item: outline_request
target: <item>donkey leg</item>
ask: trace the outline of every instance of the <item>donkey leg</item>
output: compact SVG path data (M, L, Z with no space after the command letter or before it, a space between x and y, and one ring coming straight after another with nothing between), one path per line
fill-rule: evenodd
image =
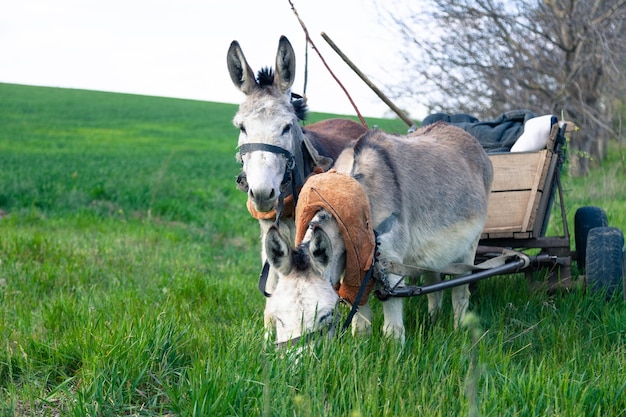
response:
M266 343L271 340L271 335L272 323L266 307L264 314L264 328L265 330L264 335L264 339Z
M405 331L403 323L403 304L401 298L391 298L383 302L384 323L383 330L384 334L394 338L404 344L405 340ZM400 287L404 285L401 276L390 274L388 276L389 283L393 287L397 285Z
M466 284L452 288L452 300L454 315L454 328L457 329L464 317L467 311L469 305L469 301L470 295L469 285Z
M372 311L369 302L359 307L357 313L352 321L352 334L355 335L359 334L368 335L371 333L371 323Z
M427 294L428 304L428 309L429 317L431 324L435 323L438 317L442 307L443 294L442 291L438 291L431 293ZM426 284L431 284L436 283L441 281L441 277L439 273L429 271L424 273L424 279Z
M469 306L470 293L469 285L461 285L452 289L452 302L454 314L454 328L457 329L461 323L466 313ZM461 262L466 264L473 265L479 240L477 237L476 239L468 252L462 257Z

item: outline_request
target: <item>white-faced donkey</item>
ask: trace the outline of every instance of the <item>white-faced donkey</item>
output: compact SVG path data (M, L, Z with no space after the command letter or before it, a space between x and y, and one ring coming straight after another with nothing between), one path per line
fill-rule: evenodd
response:
M460 128L438 122L406 136L391 135L374 129L340 154L334 166L337 172L319 174L311 177L302 189L296 213L297 234L295 249L274 227L268 231L264 248L270 262L280 275L272 297L268 299L265 312L266 327L274 328L277 343L281 344L317 332L335 322L336 306L341 296L353 302L354 276L360 277L370 267L373 259L417 266L424 269L424 280L428 283L441 281L440 271L455 263L473 264L478 241L486 221L488 201L493 175L491 162L477 140ZM382 332L403 342L405 337L402 302L401 298L391 298L383 302L384 324ZM452 300L455 328L460 323L468 308L470 293L467 284L452 288ZM370 331L371 309L364 303L352 323L353 333ZM431 320L436 317L441 307L442 292L428 293L428 309ZM359 227L372 228L377 232L378 250L374 255L373 237L355 232ZM390 287L404 285L403 276L385 274ZM362 226L352 224L355 219L361 219ZM350 191L341 192L344 182Z
M230 76L234 84L246 96L232 122L240 130L238 142L238 157L242 165L242 172L238 179L240 186L248 195L247 207L251 214L259 220L262 240L270 226L274 224L284 198L284 216L280 223L281 231L292 239L295 234L295 226L293 218L293 202L304 180L313 172L328 169L342 150L352 141L366 133L368 129L349 119L329 119L301 128L300 123L306 116L306 100L292 97L291 88L294 82L296 70L295 53L288 39L284 36L279 39L275 69L266 68L259 71L256 77L248 63L238 42L232 41L227 54L227 63ZM262 286L264 291L273 292L276 279L276 273L271 269L267 273L267 282ZM262 259L265 264L266 254L262 250Z

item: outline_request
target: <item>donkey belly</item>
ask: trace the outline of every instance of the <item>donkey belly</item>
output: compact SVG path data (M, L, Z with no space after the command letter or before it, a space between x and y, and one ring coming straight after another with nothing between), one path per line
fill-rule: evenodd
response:
M476 217L471 219L454 223L449 226L428 230L426 234L419 224L412 225L409 241L404 257L404 262L433 270L440 270L453 263L460 262L471 262L476 243L483 228L484 218Z
M464 191L471 194L469 201L461 190L456 195L438 200L431 199L430 204L424 201L429 197L427 193L420 194L421 198L413 198L405 194L401 205L389 206L399 201L392 199L375 201L372 206L375 229L378 233L381 244L380 250L383 256L390 257L407 264L435 270L442 269L452 263L472 261L476 243L480 236L486 219L486 198L477 197L484 193L484 189ZM474 212L469 212L468 207Z

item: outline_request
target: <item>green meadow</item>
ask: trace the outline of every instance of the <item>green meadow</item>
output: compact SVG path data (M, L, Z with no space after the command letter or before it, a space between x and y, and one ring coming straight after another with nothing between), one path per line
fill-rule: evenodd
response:
M264 341L263 318L264 298L256 288L260 264L259 228L245 208L245 195L234 187L239 168L234 158L238 132L231 124L237 105L97 92L0 84L0 416L559 416L626 416L626 305L619 295L606 302L604 294L576 290L551 296L529 284L523 274L497 277L480 282L470 307L477 319L467 328L454 331L449 297L446 293L442 318L435 324L428 323L426 298L414 297L405 302L406 343L403 347L381 336L381 302L373 300L375 319L371 338L346 336L341 340L322 344L297 359L276 351ZM626 230L626 174L621 147L613 143L607 161L585 178L564 177L565 200L572 233L576 208L593 204L605 208L610 225ZM404 132L407 127L399 120L367 119L387 131ZM311 122L334 116L327 114L311 114ZM552 221L551 232L562 233L562 225Z

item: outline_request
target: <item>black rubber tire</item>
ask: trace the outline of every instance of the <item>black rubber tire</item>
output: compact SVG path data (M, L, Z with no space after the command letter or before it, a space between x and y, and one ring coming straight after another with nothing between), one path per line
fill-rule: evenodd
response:
M622 254L622 272L623 276L622 283L623 291L622 296L623 294L623 299L626 303L626 247L625 247Z
M626 245L622 253L622 273L623 277L622 282L623 292L622 290L623 299L626 303Z
M576 210L574 222L575 229L574 232L575 242L575 246L577 257L577 261L581 274L585 269L587 246L587 237L590 230L596 227L608 227L608 222L607 217L605 212L602 208L594 206L584 206Z
M587 287L594 291L599 291L606 290L607 299L611 298L616 290L623 290L624 286L624 237L623 233L620 229L613 227L597 227L590 230L588 234L586 258L586 277Z

